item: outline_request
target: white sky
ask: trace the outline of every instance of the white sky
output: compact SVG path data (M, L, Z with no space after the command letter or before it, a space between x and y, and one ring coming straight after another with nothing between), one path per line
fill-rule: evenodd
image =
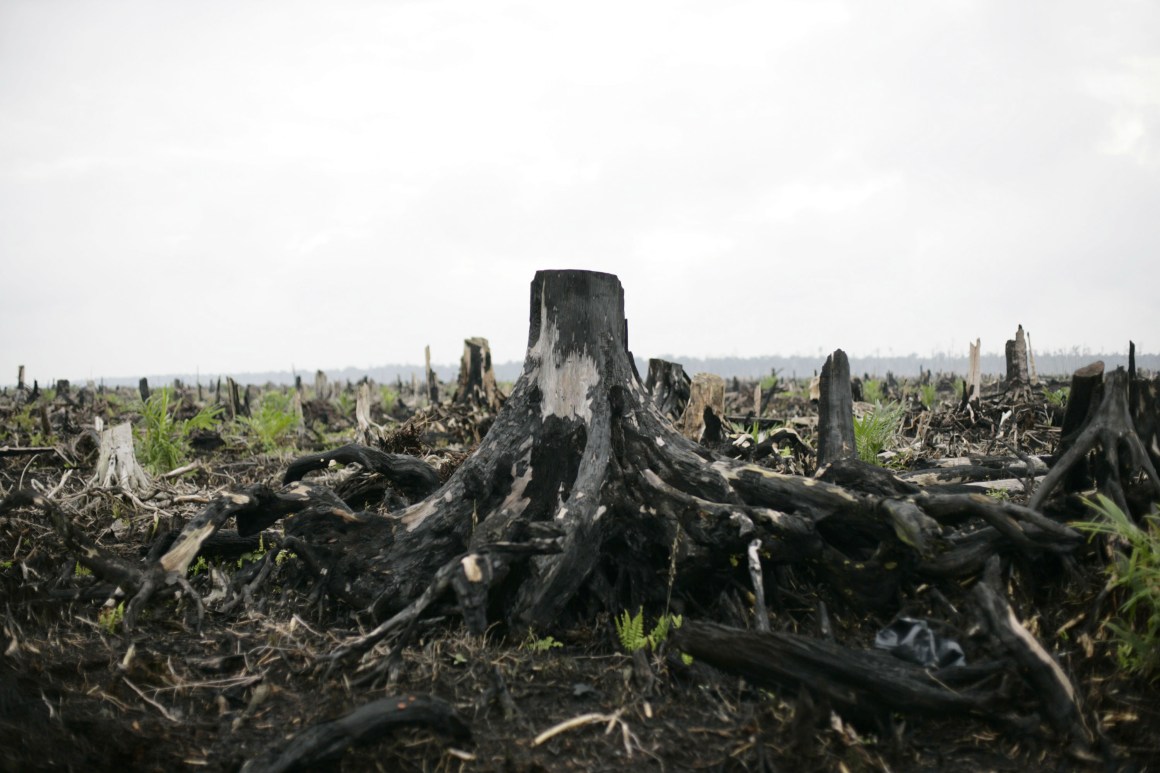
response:
M995 352L1022 322L1037 349L1125 350L1129 336L1145 351L1160 351L1160 3L1121 1L708 2L258 1L0 0L0 383L11 383L21 362L32 380L184 372L238 372L419 362L428 342L438 363L458 360L464 336L487 336L498 361L523 359L527 339L529 282L537 268L589 268L617 273L625 287L631 347L638 356L822 353L840 347L854 354L960 351L977 335Z

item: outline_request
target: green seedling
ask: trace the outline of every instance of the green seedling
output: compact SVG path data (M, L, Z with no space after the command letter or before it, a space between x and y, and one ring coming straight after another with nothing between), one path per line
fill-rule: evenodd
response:
M625 651L631 653L644 648L655 650L661 643L667 639L670 630L680 628L683 622L682 616L670 614L662 615L648 634L644 633L643 609L638 609L636 616L632 615L626 610L614 620L619 640Z
M124 603L123 601L114 607L108 606L103 607L98 614L98 622L101 626L108 634L113 635L123 622L124 616Z
M519 645L519 649L534 652L546 652L554 648L562 648L564 644L556 640L552 636L538 637L533 630L529 630L523 642Z
M855 444L859 458L868 463L878 464L878 454L895 445L904 413L903 405L896 403L879 404L860 417L854 419Z
M138 454L145 467L155 473L164 473L181 465L187 457L189 435L196 430L205 430L213 427L222 411L220 406L208 406L201 409L193 417L179 422L170 413L170 388L160 388L152 392L142 408L143 427L139 433Z
M269 453L278 450L280 446L288 441L297 420L291 404L291 399L287 394L280 392L267 392L262 398L258 409L249 417L243 417L239 419L249 433L253 435L263 451Z

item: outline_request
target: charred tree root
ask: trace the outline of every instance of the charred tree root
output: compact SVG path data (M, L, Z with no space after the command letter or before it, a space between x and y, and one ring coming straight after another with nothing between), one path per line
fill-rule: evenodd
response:
M362 445L348 444L332 451L300 457L290 464L283 478L283 483L288 484L302 479L308 472L326 468L332 463L350 464L357 463L365 469L379 474L413 501L425 498L437 489L441 483L437 472L428 464L411 456L388 453Z
M1076 690L1055 660L1018 619L999 590L1002 586L999 576L999 563L996 557L989 561L984 580L975 585L974 594L989 628L1017 662L1027 681L1040 697L1050 724L1062 736L1071 740L1077 752L1086 753L1093 740L1093 734L1085 723Z
M264 755L246 762L240 770L244 773L284 773L290 771L311 770L338 757L351 747L371 743L400 726L421 726L430 728L459 741L470 740L470 728L458 717L449 703L430 696L387 696L364 705L337 719L315 725L297 734L287 742L280 742Z

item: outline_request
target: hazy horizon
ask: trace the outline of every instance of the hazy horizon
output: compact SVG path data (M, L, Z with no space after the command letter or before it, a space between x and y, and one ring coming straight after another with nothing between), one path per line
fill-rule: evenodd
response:
M156 387L179 379L187 383L207 383L228 376L242 383L292 383L295 375L312 384L315 371L322 370L331 379L356 381L367 375L382 384L412 374L421 378L424 371L423 362L405 363L384 363L361 367L352 365L317 368L289 368L261 371L145 371L135 374L100 375L76 378L54 375L43 378L26 371L25 382L30 389L35 380L45 389L63 377L76 387L89 381L111 385L134 385L143 377ZM796 367L798 377L819 371L829 353L819 356L813 354L697 357L662 354L657 357L682 364L690 374L703 370L727 377L751 378L766 375L772 367L788 377ZM853 374L885 375L888 370L899 376L915 376L920 368L936 372L965 372L968 356L944 353L868 356L847 352ZM1103 360L1108 369L1127 364L1128 352L1091 352L1075 349L1067 351L1034 353L1038 372L1044 376L1068 376L1076 369L1097 359ZM1005 367L1005 355L998 352L982 352L980 358L983 375L1003 374ZM518 377L524 364L523 359L493 363L498 379L511 381ZM457 378L459 362L433 360L432 367L443 382ZM1136 352L1137 365L1142 371L1160 371L1160 353ZM634 353L641 376L646 376L648 358ZM0 388L13 388L17 383L0 377Z

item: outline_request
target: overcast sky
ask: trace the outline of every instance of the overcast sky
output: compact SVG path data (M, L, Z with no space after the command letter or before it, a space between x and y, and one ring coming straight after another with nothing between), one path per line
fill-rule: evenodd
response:
M631 348L641 357L823 353L839 347L856 354L963 351L976 336L993 352L1023 323L1036 349L1124 350L1131 336L1143 351L1160 351L1160 2L1128 1L705 2L257 1L0 0L0 383L13 383L18 363L39 379L327 368L421 361L425 343L438 363L457 361L465 336L488 336L497 360L522 360L527 343L529 282L538 268L583 268L614 272L625 286Z

